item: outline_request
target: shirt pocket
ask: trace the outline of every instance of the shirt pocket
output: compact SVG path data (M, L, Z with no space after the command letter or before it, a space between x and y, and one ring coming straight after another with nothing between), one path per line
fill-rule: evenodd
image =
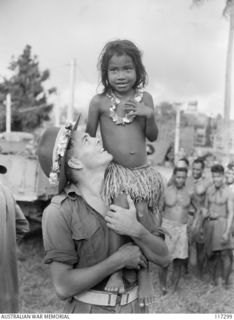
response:
M102 251L104 248L104 236L103 231L99 222L94 219L91 219L87 221L83 221L82 226L81 224L77 225L73 225L73 233L72 237L75 243L76 248L79 260L79 267L87 267L97 263L102 260Z

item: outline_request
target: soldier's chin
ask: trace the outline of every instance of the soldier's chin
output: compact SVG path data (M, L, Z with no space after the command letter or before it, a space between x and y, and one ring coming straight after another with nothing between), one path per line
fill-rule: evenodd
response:
M110 161L114 160L113 159L113 155L109 153L108 154L110 158Z

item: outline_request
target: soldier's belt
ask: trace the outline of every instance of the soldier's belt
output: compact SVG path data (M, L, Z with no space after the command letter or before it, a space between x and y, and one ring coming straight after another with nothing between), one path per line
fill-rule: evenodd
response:
M111 293L104 291L102 291L90 290L84 293L74 296L75 299L82 302L94 305L107 306L125 305L132 302L138 298L138 286L136 286L131 289L121 294L117 293Z

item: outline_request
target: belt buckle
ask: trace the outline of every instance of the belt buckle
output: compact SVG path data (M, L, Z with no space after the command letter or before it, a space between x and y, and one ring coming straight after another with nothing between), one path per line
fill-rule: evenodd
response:
M117 293L116 297L117 295L116 300L116 305L120 305L122 300L122 293Z

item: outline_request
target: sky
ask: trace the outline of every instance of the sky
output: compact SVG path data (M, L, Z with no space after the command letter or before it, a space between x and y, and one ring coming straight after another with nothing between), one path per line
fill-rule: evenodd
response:
M100 79L97 67L98 56L107 41L118 39L128 39L134 42L143 53L143 61L149 77L149 83L145 89L152 94L155 104L165 101L186 103L197 100L199 111L212 115L223 114L226 57L229 23L221 14L225 4L225 0L215 0L205 1L202 6L192 6L192 0L42 0L0 0L0 78L9 74L7 69L13 55L19 57L27 43L32 46L32 53L38 56L41 70L49 68L51 75L46 87L56 86L57 94L54 98L55 103L61 107L71 102L71 60L76 59L75 75L75 107L86 114L91 97L101 90L99 83ZM234 118L234 108L232 108L232 118Z

